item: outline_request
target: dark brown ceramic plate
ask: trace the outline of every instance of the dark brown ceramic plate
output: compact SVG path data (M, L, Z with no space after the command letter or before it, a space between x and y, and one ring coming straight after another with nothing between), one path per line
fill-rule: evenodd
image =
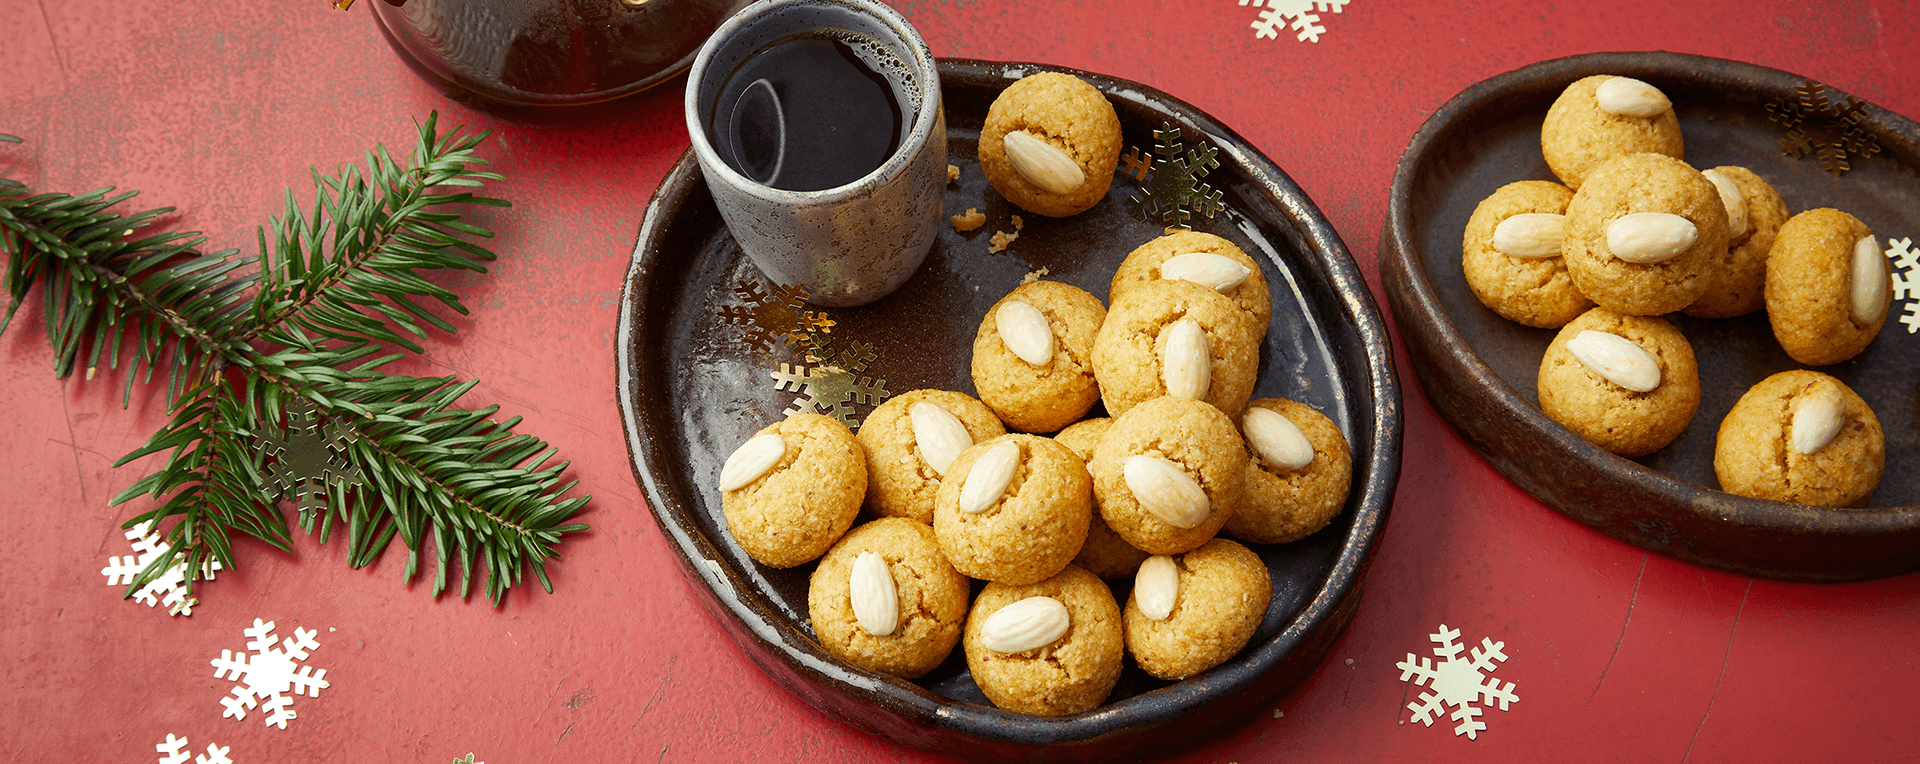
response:
M798 395L776 389L770 372L806 361L794 347L753 347L748 329L718 319L721 309L749 303L732 288L764 281L726 232L690 154L669 173L644 218L624 294L619 334L618 395L636 478L701 601L743 651L775 680L833 717L909 746L987 760L1112 760L1194 747L1261 712L1317 665L1352 616L1369 558L1390 506L1399 465L1399 395L1383 321L1342 241L1297 185L1238 136L1181 101L1132 82L1071 71L1104 91L1118 109L1125 143L1151 155L1155 130L1168 123L1218 149L1220 164L1205 180L1223 192L1227 211L1194 227L1231 239L1261 262L1274 296L1274 320L1264 344L1256 394L1307 401L1341 425L1354 449L1355 476L1348 505L1326 530L1294 544L1254 547L1269 565L1276 596L1249 647L1223 666L1177 684L1154 680L1130 663L1105 706L1061 719L1010 714L991 707L970 679L961 650L924 679L911 683L853 668L828 657L811 638L805 613L810 564L782 572L747 559L725 531L714 483L724 458L753 432L780 417ZM969 374L971 340L986 308L1036 270L1104 297L1112 273L1126 253L1163 230L1129 216L1127 200L1139 187L1132 178L1118 175L1107 198L1089 212L1063 220L1023 214L1024 228L1006 253L987 254L988 238L1019 213L986 185L975 155L978 133L991 100L1013 80L1053 67L969 61L941 62L951 161L962 171L946 197L950 213L976 206L988 215L988 226L964 235L945 227L922 269L901 290L867 307L832 310L831 348L871 342L875 356L862 372L895 394L926 386L974 393Z
M1798 367L1774 341L1765 312L1735 319L1697 319L1677 314L1668 317L1691 341L1699 363L1703 397L1694 421L1675 443L1656 453L1633 461L1604 452L1545 417L1538 409L1535 382L1540 358L1556 332L1509 323L1481 305L1466 287L1460 264L1461 236L1473 208L1502 184L1523 179L1554 179L1540 153L1539 128L1549 104L1569 83L1588 75L1610 73L1649 81L1671 96L1686 142L1686 159L1695 166L1745 165L1779 189L1793 213L1820 206L1847 210L1867 223L1881 240L1920 237L1920 131L1912 121L1868 104L1861 124L1882 148L1839 177L1825 172L1813 156L1799 160L1783 155L1778 139L1784 131L1767 117L1769 104L1792 102L1806 78L1754 65L1674 53L1605 53L1542 62L1480 83L1447 102L1417 133L1397 167L1381 253L1383 281L1413 364L1432 402L1499 470L1536 498L1585 524L1645 548L1725 570L1787 580L1846 581L1894 575L1920 568L1920 449L1916 442L1916 394L1920 392L1920 339L1898 321L1905 304L1897 299L1886 326L1868 350L1849 362L1821 368L1855 389L1872 406L1887 435L1887 471L1867 510L1831 510L1720 493L1711 463L1719 423L1743 392L1772 373Z

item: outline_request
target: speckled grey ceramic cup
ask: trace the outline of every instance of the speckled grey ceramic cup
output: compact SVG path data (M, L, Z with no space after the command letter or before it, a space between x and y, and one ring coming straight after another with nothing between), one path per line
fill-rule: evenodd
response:
M690 71L685 98L685 115L693 150L716 205L745 254L768 278L782 285L804 287L812 304L833 307L861 305L883 298L909 279L928 254L941 222L947 160L946 131L936 63L924 40L897 11L874 0L759 0L723 23L702 47ZM741 108L716 102L743 61L772 43L818 30L855 33L866 49L888 65L875 67L893 89L903 125L898 147L872 171L854 181L822 190L798 191L768 186L740 172L722 158L712 126L718 108Z

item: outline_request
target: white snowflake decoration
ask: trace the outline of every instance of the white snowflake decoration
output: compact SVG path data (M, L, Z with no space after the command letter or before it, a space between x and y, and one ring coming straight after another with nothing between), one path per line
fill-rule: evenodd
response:
M313 638L317 631L295 628L295 637L283 639L281 648L275 646L273 632L276 624L255 618L253 626L243 632L253 639L246 646L255 654L235 656L230 650L222 650L222 657L212 660L216 677L244 682L233 687L233 696L220 700L226 709L222 716L244 720L247 710L257 708L267 714L266 724L284 730L288 721L296 718L288 692L316 697L319 690L330 686L325 677L326 670L294 663L303 660L320 644Z
M125 532L135 554L123 557L110 556L107 565L100 570L111 586L127 586L155 559L169 551L170 546L152 531L152 522L144 522ZM183 558L133 594L133 598L152 607L165 603L171 616L190 615L198 599L188 597L185 582L185 563ZM201 579L210 581L221 567L218 561L209 559L203 566Z
M185 749L189 741L187 737L177 737L169 732L166 742L156 745L156 751L162 755L158 760L159 764L187 764L190 755ZM234 764L227 755L231 747L222 747L209 743L206 753L193 757L194 764Z
M1294 30L1297 41L1318 43L1320 34L1327 30L1321 25L1319 13L1341 13L1350 0L1239 0L1239 5L1265 9L1260 12L1259 19L1251 23L1250 27L1255 30L1256 39L1277 39L1282 28Z
M1471 649L1471 660L1463 660L1460 655L1464 647L1456 642L1461 632L1441 624L1438 632L1429 636L1436 645L1433 654L1446 659L1436 668L1430 658L1417 658L1412 652L1396 666L1401 669L1400 681L1412 680L1415 686L1428 685L1432 691L1420 694L1419 702L1407 704L1414 720L1431 727L1436 715L1446 714L1445 704L1455 707L1448 717L1460 723L1453 729L1456 735L1464 734L1471 740L1477 739L1477 733L1487 726L1477 719L1484 711L1474 703L1485 705L1497 702L1502 711L1518 699L1511 681L1502 688L1499 679L1484 676L1508 658L1502 651L1505 642L1495 642L1483 637L1481 647Z
M1909 334L1920 333L1920 249L1914 249L1911 237L1888 241L1884 253L1890 260L1892 293L1891 298L1896 307L1904 307L1904 314L1899 316L1898 321L1905 326ZM1906 301L1905 306L1898 306L1899 301Z

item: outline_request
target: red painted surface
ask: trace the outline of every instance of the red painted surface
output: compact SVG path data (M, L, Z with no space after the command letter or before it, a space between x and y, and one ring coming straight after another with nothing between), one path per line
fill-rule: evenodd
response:
M34 301L0 340L0 410L6 411L0 510L10 555L0 571L0 757L8 761L151 761L168 732L231 747L235 762L444 762L472 751L483 761L862 761L924 758L820 715L760 675L695 604L632 481L615 410L612 336L621 281L647 198L686 145L678 80L591 119L526 125L477 112L413 77L388 49L363 6L341 14L321 0L176 4L2 1L0 20L0 129L30 142L0 149L0 172L43 190L141 189L141 206L175 206L174 228L206 231L215 247L248 246L289 185L305 196L310 163L329 170L377 142L401 149L429 109L448 123L495 130L483 152L508 179L491 190L515 206L484 220L499 233L491 276L449 279L475 309L413 369L483 379L467 401L495 404L559 448L594 501L582 519L592 524L551 568L556 594L516 592L502 609L401 586L398 554L363 572L347 568L342 547L297 536L293 555L243 542L237 570L204 587L195 616L176 619L119 598L96 571L127 546L116 526L149 504L106 505L154 463L109 467L161 424L161 401L144 395L122 410L117 376L55 381ZM1355 622L1326 664L1268 716L1188 758L1194 761L1863 761L1912 759L1920 723L1910 701L1920 684L1920 576L1829 587L1752 580L1690 566L1605 538L1541 506L1496 475L1426 404L1404 365L1407 449L1398 499ZM1213 114L1267 153L1312 195L1371 275L1394 161L1427 114L1470 83L1532 62L1579 52L1660 49L1739 59L1801 73L1910 117L1920 117L1920 13L1900 2L1476 3L1352 0L1317 43L1255 38L1248 26L1259 11L1228 0L1183 3L951 0L898 3L941 56L1044 61L1151 83ZM1393 666L1441 624L1505 642L1510 659L1496 671L1522 698L1509 711L1487 710L1478 741L1407 723L1412 692ZM300 717L285 731L219 716L228 686L207 664L257 617L320 631L310 664L328 669L329 690L294 703Z

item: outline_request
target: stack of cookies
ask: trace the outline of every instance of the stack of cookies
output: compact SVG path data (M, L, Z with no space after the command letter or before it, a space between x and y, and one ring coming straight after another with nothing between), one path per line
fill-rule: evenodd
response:
M1647 82L1598 74L1572 83L1551 106L1541 127L1542 155L1560 182L1522 181L1502 186L1478 206L1465 228L1462 262L1468 286L1485 306L1511 321L1560 331L1542 358L1537 383L1542 412L1608 451L1633 458L1658 451L1682 434L1697 410L1701 393L1691 344L1662 314L1680 312L1699 318L1727 318L1765 310L1775 338L1790 357L1807 366L1825 366L1853 358L1873 340L1886 320L1891 286L1889 267L1871 230L1853 216L1829 208L1789 215L1786 203L1767 181L1744 167L1728 166L1699 171L1686 163L1678 121L1668 96ZM1840 381L1820 372L1795 370L1770 377L1749 391L1721 424L1714 465L1722 488L1735 494L1826 506L1862 506L1877 485L1884 465L1884 440L1874 412Z
M1080 714L1104 703L1129 657L1153 677L1179 681L1221 664L1245 648L1268 611L1273 586L1261 556L1244 544L1289 543L1321 529L1344 507L1351 479L1350 449L1338 426L1308 405L1281 399L1251 399L1272 303L1259 263L1225 238L1181 231L1143 243L1114 272L1106 300L1072 285L1029 278L981 315L970 356L975 395L949 390L913 390L876 407L855 436L833 418L802 414L768 426L739 446L720 472L722 507L731 537L753 559L774 568L818 562L810 579L809 618L824 650L854 665L904 678L922 677L962 644L971 678L998 708L1037 715ZM1102 197L1117 161L1118 121L1102 93L1074 77L1042 73L1013 84L990 109L979 151L990 183L1021 208L1049 216L1075 215ZM1109 581L1132 582L1123 608Z

